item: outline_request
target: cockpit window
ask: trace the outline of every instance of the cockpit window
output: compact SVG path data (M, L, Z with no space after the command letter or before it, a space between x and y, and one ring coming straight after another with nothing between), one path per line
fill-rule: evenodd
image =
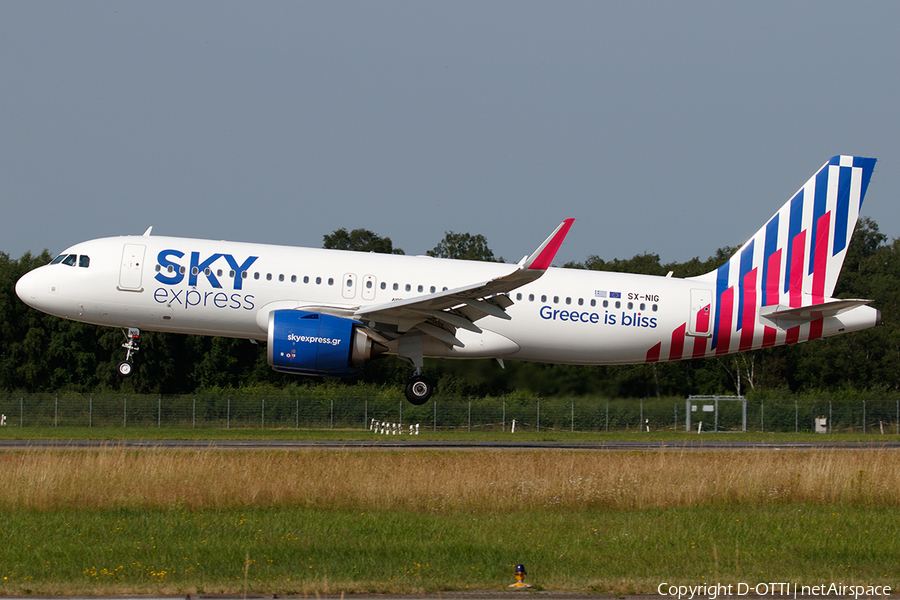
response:
M65 254L61 254L52 260L50 264L57 264L63 261L68 255Z
M73 254L71 254L66 256L62 262L62 264L69 266L75 266L77 258L77 255Z
M81 255L79 256L78 265L79 267L86 268L90 266L90 260L89 256L85 255Z

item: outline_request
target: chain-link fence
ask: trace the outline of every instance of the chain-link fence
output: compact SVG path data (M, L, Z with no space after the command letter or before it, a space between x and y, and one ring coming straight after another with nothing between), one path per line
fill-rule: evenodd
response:
M685 399L608 399L515 397L481 398L436 398L421 406L413 406L400 397L393 398L337 395L247 396L100 394L20 394L0 393L0 422L6 426L29 427L95 427L262 428L369 429L375 421L403 425L418 424L421 430L511 430L514 420L517 431L684 431L688 422ZM824 419L827 432L900 433L900 400L776 400L756 399L746 401L748 431L789 432L815 432L816 419ZM719 402L715 418L707 418L702 430L735 431L742 430L742 402ZM702 412L693 416L693 430L704 417Z

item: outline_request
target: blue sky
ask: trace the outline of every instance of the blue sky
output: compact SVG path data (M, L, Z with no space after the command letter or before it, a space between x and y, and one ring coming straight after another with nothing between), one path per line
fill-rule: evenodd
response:
M155 234L321 246L323 235L341 227L371 229L414 255L434 247L448 230L484 234L495 254L513 262L532 251L565 217L577 219L556 261L625 258L644 252L658 253L664 262L709 257L719 247L743 243L831 156L844 153L879 158L862 213L873 218L890 238L900 236L900 206L894 199L900 180L900 82L896 66L900 57L900 2L778 2L16 2L0 0L0 250L15 258L28 250L57 252L84 239L141 233L151 224Z

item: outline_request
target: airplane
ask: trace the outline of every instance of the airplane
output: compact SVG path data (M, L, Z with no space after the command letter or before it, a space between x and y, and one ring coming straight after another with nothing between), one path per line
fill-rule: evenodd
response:
M414 368L404 393L413 405L430 399L435 385L423 372L424 357L505 359L584 365L650 363L712 356L802 342L872 327L881 322L881 313L863 299L838 299L831 297L877 159L841 155L830 159L722 266L701 276L682 278L555 268L550 265L574 222L566 218L536 250L515 265L507 264L157 236L149 229L141 236L108 237L75 244L17 281L16 294L31 307L65 319L124 329L126 355L117 368L123 377L131 374L142 330L233 337L267 342L267 361L277 371L302 375L343 376L382 353L394 353Z

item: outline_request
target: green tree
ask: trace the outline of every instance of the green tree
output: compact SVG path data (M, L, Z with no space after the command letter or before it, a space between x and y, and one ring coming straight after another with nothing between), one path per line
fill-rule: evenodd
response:
M443 240L431 250L427 251L426 255L434 257L491 262L504 262L502 258L495 258L493 252L488 246L486 238L480 234L458 233L451 231L447 231Z
M381 236L367 229L355 229L349 232L344 227L323 236L323 248L331 249L403 255L404 251L399 248L394 248L390 238Z

